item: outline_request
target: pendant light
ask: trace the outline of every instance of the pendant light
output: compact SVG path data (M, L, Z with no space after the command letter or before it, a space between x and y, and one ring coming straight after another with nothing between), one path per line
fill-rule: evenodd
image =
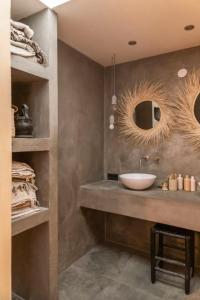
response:
M114 115L110 115L109 120L110 125L109 123L109 129L112 130L114 129L115 118Z
M112 96L112 109L114 113L117 109L117 104L116 87L116 58L115 54L113 54L112 59L112 93L113 91ZM109 118L109 128L110 130L114 130L115 124L115 118L114 114L111 114Z

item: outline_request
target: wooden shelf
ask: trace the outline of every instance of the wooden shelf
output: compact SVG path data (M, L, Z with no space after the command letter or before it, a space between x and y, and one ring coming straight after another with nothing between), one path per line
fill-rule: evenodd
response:
M21 217L18 218L12 221L12 236L14 236L25 231L35 227L46 222L48 222L49 218L49 209L47 208L41 208L41 210L32 214Z
M50 147L50 143L49 138L13 138L12 141L12 146L13 152L30 152L45 151L49 151Z
M38 63L31 61L30 59L15 55L11 55L11 59L12 77L12 81L15 82L29 82L43 80L49 80L49 76L48 67L43 66Z

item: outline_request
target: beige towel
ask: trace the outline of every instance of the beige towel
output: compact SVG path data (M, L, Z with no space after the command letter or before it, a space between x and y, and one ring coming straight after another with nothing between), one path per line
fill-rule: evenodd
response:
M35 55L35 53L34 49L30 46L26 44L21 42L13 41L11 39L11 45L15 46L16 47L22 48L22 49L26 50L32 54Z
M21 215L23 215L23 211L26 214L27 210L31 210L35 209L39 207L39 203L36 196L37 187L28 182L25 182L21 181L19 182L12 182L12 201L11 205L12 209L12 216L20 214Z
M18 55L24 57L35 57L35 53L32 53L24 49L11 45L10 48L10 52L13 54Z
M14 29L14 31L19 31L17 32L21 31L24 35L26 38L31 39L32 39L33 35L34 35L34 31L27 25L23 23L19 22L18 22L11 20L10 23L11 21L11 25Z
M40 47L36 42L32 40L32 37L34 33L32 29L28 26L25 24L19 22L15 22L11 20L10 37L11 43L14 42L18 43L19 47L31 52L31 53L34 51L38 63L45 65L48 63L46 54L44 53ZM17 49L13 49L14 52ZM13 45L16 46L16 45L17 44ZM24 45L24 46L22 45L23 43ZM21 55L22 51L20 54Z
M35 177L35 173L34 171L28 164L20 162L14 161L12 163L12 178L19 181L21 179L27 182L35 183L34 182Z

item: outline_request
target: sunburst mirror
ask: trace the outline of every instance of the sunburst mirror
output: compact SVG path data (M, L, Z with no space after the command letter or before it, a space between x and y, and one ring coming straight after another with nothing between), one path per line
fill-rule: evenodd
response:
M156 83L144 82L136 85L132 90L128 90L121 98L118 109L118 124L119 130L122 135L127 138L130 143L140 145L159 144L170 135L171 129L173 125L172 119L172 112L170 102L166 93L161 83Z
M198 152L200 149L200 70L192 70L187 76L184 80L183 84L177 91L177 101L176 108L178 109L177 118L178 127L184 134L186 141L193 145Z

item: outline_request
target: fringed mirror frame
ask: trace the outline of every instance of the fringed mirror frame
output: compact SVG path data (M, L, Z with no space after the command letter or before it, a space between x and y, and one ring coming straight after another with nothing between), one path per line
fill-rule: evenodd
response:
M197 120L195 116L194 107L195 109L195 103L197 98L200 93L200 69L198 70L194 70L190 72L184 80L183 86L177 89L177 96L176 107L178 112L176 117L177 121L178 129L184 133L184 137L189 143L193 145L195 150L199 152L200 148L200 124Z
M144 145L159 144L169 136L173 125L172 111L169 99L166 92L161 83L152 83L146 81L135 85L134 90L129 90L121 97L118 108L118 122L117 122L120 134L127 138L128 142L134 145ZM137 126L133 118L133 116L136 106L145 101L152 101L156 102L160 109L161 115L160 121L156 125L154 128L148 129L142 129Z

